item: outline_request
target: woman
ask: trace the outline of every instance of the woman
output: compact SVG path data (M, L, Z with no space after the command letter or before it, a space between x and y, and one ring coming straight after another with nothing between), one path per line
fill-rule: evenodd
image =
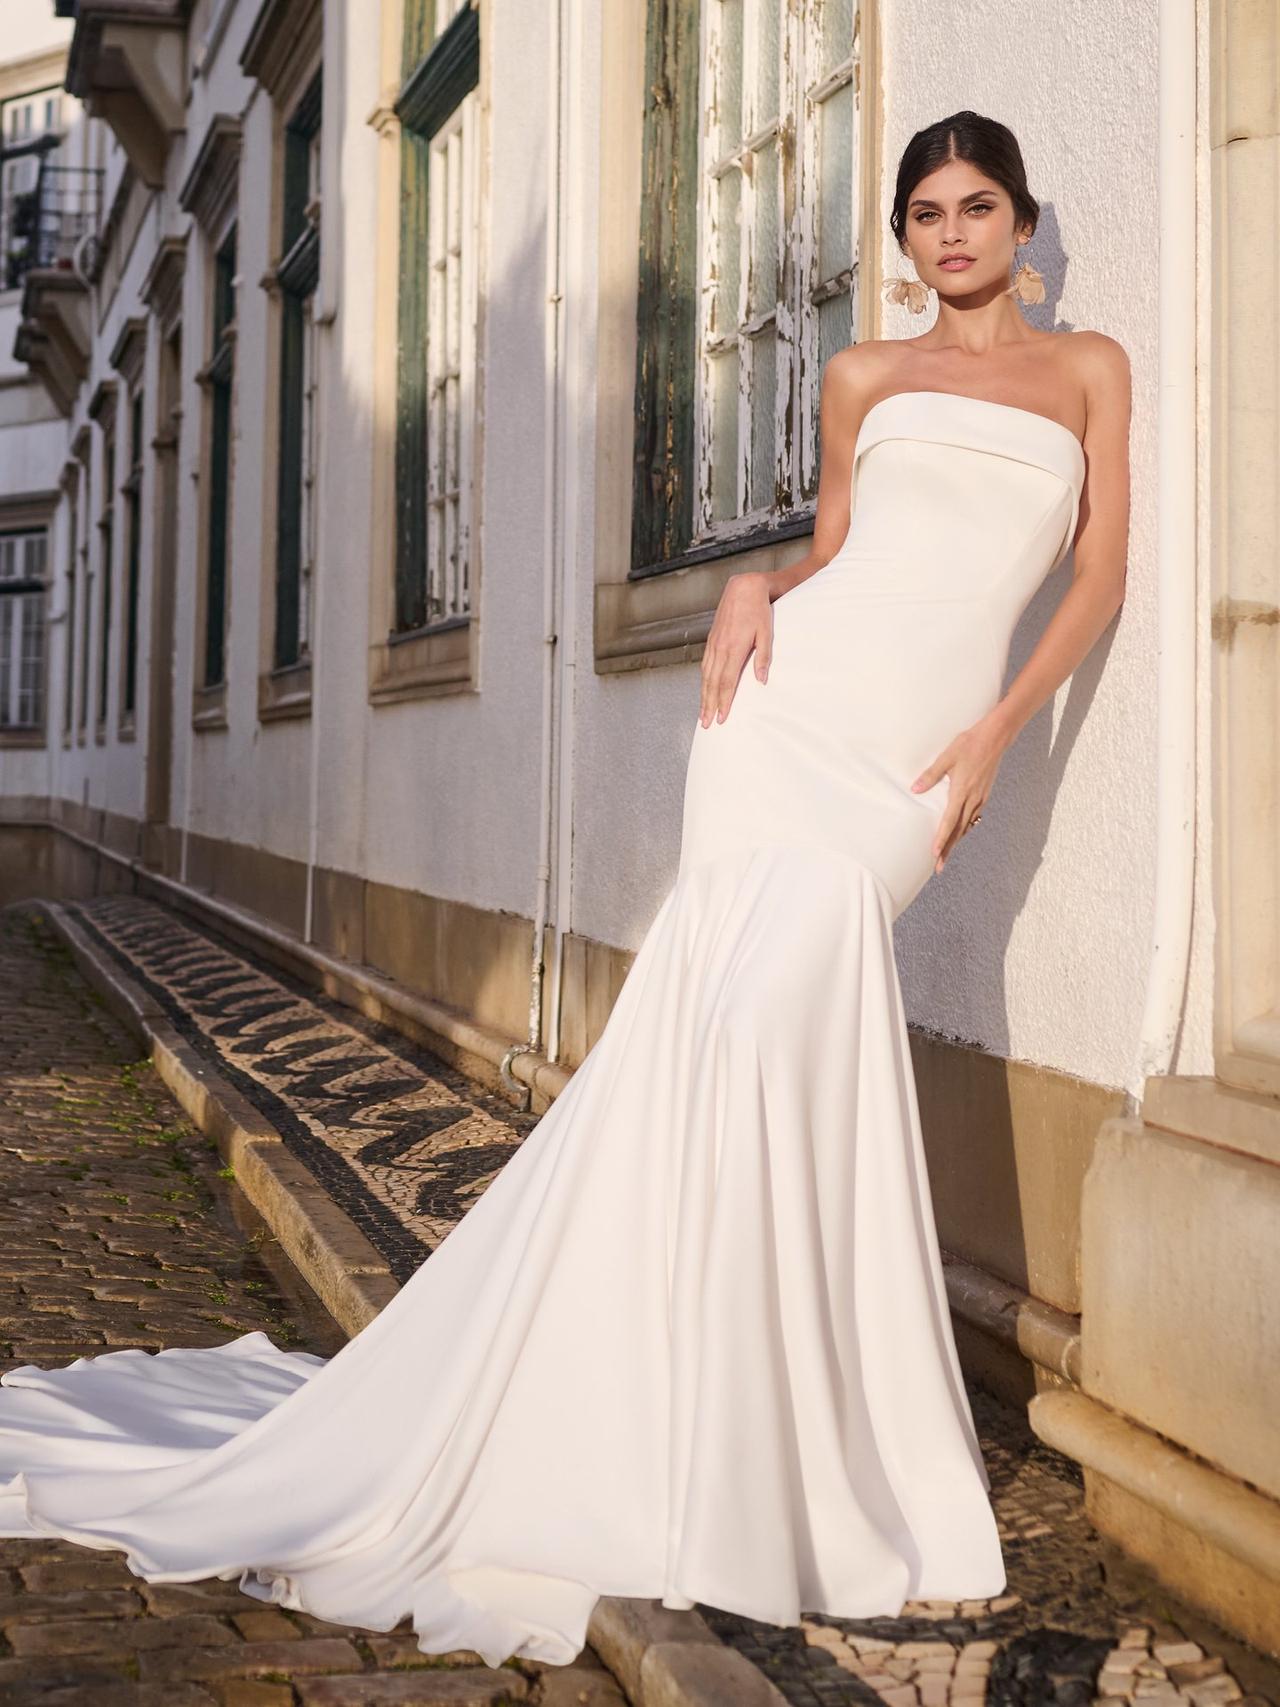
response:
M1005 749L1103 632L1124 597L1129 373L1121 346L1097 333L1043 334L1026 326L1006 281L1037 219L1015 138L996 122L963 111L913 136L899 167L892 229L939 302L937 323L921 338L862 344L834 358L822 379L822 475L813 550L791 568L729 580L706 649L685 797L680 864L595 1047L500 1175L378 1318L328 1362L248 1334L214 1349L107 1353L60 1370L15 1369L0 1390L0 1534L50 1534L125 1551L132 1571L155 1582L237 1576L248 1595L381 1631L411 1615L421 1649L571 1661L598 1594L658 1597L671 1608L702 1602L783 1625L806 1613L895 1614L906 1599L994 1597L1006 1575L947 1310L892 943L891 923L979 818ZM1009 637L1030 596L1075 542L1074 577L1029 661L1001 695Z

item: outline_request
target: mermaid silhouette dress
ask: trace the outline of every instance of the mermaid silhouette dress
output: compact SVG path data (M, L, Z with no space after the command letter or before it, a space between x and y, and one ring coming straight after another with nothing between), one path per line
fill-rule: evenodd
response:
M129 1569L154 1583L236 1577L247 1596L380 1631L410 1615L420 1648L568 1663L581 1649L597 1595L652 1596L673 1609L703 1603L783 1626L807 1613L895 1615L907 1598L991 1598L1007 1582L985 1471L951 1333L891 929L932 872L931 841L950 782L913 795L909 784L945 745L998 699L1015 621L1073 541L1084 470L1082 446L1066 426L1026 409L939 391L891 394L867 411L855 446L851 527L834 560L776 602L769 682L745 669L726 722L695 727L687 773L679 864L596 1044L500 1174L376 1319L330 1359L279 1349L260 1331L213 1348L111 1351L55 1369L21 1366L0 1381L0 1535L49 1535L126 1552Z

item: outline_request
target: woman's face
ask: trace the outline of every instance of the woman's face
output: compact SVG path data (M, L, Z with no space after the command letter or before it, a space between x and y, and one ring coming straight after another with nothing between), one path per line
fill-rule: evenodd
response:
M952 159L919 181L908 197L903 244L921 279L947 296L968 295L996 283L1006 287L1015 243L1014 210L1010 194L970 163Z

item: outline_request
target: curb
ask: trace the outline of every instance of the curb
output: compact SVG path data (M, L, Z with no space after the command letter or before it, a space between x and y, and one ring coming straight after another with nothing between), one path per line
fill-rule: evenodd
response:
M603 1596L597 1603L587 1626L587 1641L614 1675L632 1707L787 1707L786 1698L761 1671L736 1650L723 1643L696 1611L668 1609L658 1600Z
M236 1183L268 1225L283 1251L349 1338L362 1330L400 1290L383 1256L286 1147L276 1129L213 1066L196 1053L146 991L107 957L58 903L42 902L40 906L71 952L81 974L150 1054L159 1076L197 1127L214 1141L225 1163L234 1169Z
M277 1130L233 1085L186 1042L150 995L101 951L61 904L43 900L37 904L71 952L79 972L148 1053L161 1079L196 1126L215 1142L224 1161L234 1168L236 1183L263 1218L286 1255L349 1338L360 1332L401 1289L380 1254L285 1146ZM588 1622L587 1641L617 1680L632 1707L786 1707L785 1697L750 1661L720 1640L697 1612L668 1609L655 1599L601 1596Z

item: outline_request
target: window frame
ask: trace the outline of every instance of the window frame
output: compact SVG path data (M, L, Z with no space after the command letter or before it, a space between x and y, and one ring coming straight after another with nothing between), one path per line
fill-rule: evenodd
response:
M842 289L849 295L851 331L860 324L858 248L861 129L854 123L850 169L852 263L830 282L817 280L821 105L848 86L857 105L864 8L852 0L850 49L821 76L810 76L810 58L822 52L821 9L779 4L776 111L767 116L753 111L757 64L756 6L736 0L742 35L731 70L741 99L736 124L723 126L717 78L725 61L726 0L655 0L648 14L644 161L647 205L642 222L636 389L636 466L630 575L637 579L812 532L817 504L818 290L824 299ZM759 162L773 147L777 182L773 301L767 310L751 300L756 283L755 211ZM762 340L771 336L775 382L771 441L773 502L755 504L754 441L760 417L751 394ZM721 219L716 186L738 185L740 235L731 278L734 302L726 306L716 265ZM729 422L715 420L716 366L733 361ZM732 427L731 467L714 454L723 426ZM731 508L720 515L724 479L732 485ZM683 193L665 193L673 171ZM646 342L644 328L653 323L659 334Z
M239 226L235 212L230 214L216 242L211 245L210 268L209 358L201 374L207 395L207 453L203 465L207 482L203 534L204 555L198 638L199 671L196 692L215 716L225 717L231 545L236 328L239 290Z
M599 199L601 317L596 380L598 467L595 518L594 668L603 674L698 661L729 573L780 568L805 555L812 532L812 516L795 518L788 526L701 546L667 540L663 554L642 547L647 526L652 540L670 532L681 487L691 494L685 463L646 460L636 421L646 421L652 445L682 443L678 404L690 399L688 380L693 344L682 372L672 367L670 341L644 344L641 326L656 323L666 333L692 305L692 274L673 245L673 206L660 165L679 155L678 99L688 40L697 41L698 0L621 0L603 35L601 107L609 117L601 139ZM885 236L878 216L883 127L878 0L858 0L860 94L857 110L858 269L864 278L879 276ZM877 291L858 292L857 339L880 337L882 309ZM649 415L637 411L637 381L648 378ZM683 311L670 292L681 278L688 294ZM649 493L661 500L661 512L644 509Z
M314 595L315 486L317 477L315 427L315 327L311 312L319 283L321 238L319 209L311 191L311 162L318 150L322 124L322 67L317 66L280 130L280 258L271 280L278 296L277 390L277 429L275 435L275 512L269 661L260 692L259 716L294 715L308 711L312 655L309 612Z
M196 527L198 557L191 679L191 727L201 732L227 728L230 612L236 479L234 454L238 389L235 343L243 286L238 222L239 180L242 157L242 122L238 116L216 111L210 118L178 197L179 207L191 214L201 234L200 280L203 300L199 323L191 340L210 355L193 376L202 393L199 432L199 500Z
M64 640L63 648L64 660L63 693L61 715L61 732L63 747L69 747L74 737L75 721L77 622L79 604L79 576L80 564L79 535L82 469L74 457L64 470L63 489L65 497L65 558L64 569L66 592L63 614Z
M7 605L12 600L21 612L27 600L37 600L39 646L38 681L35 689L39 712L30 722L0 722L0 749L41 748L46 745L49 715L48 677L49 673L49 602L52 577L50 563L53 541L52 525L57 494L42 494L34 497L7 499L0 503L0 539L42 540L41 574L16 576L12 581L0 581L0 603ZM21 695L22 643L25 625L19 615L16 630L18 681L10 687L15 698ZM8 707L0 704L0 719L7 714Z
M431 471L443 453L435 442L432 362L447 331L438 325L436 266L431 258L435 219L431 183L438 175L439 138L460 128L463 134L461 183L462 217L476 221L474 145L478 128L466 104L479 82L479 13L464 5L412 67L408 63L418 36L410 7L406 8L406 76L395 110L401 121L402 222L401 246L420 241L428 258L423 296L404 288L418 277L402 268L398 321L396 468L396 566L391 644L470 621L470 610L431 615ZM474 375L474 241L462 258L460 354L465 380ZM475 529L461 521L462 549Z
M127 394L130 463L129 470L119 489L124 500L127 537L123 594L124 602L118 733L122 739L130 739L135 734L137 719L138 657L141 586L144 472L145 464L145 390L139 380Z
M483 281L486 259L488 68L479 8L466 0L432 40L431 0L406 0L401 16L385 9L382 54L384 86L395 91L368 119L380 138L377 338L374 380L375 456L371 556L368 698L374 706L477 689L478 683L478 619L481 560L479 518L482 512ZM430 140L464 101L472 101L471 222L465 238L472 256L468 286L472 404L461 411L470 432L468 610L412 626L404 618L425 612L427 530L426 291L404 292L400 279L416 275L401 265L401 255L427 243L428 200L423 167L430 164Z
M102 398L101 407L93 412L99 427L98 451L101 470L101 502L96 524L98 537L97 636L98 641L95 682L94 736L97 744L106 743L111 683L111 649L114 587L114 556L117 536L115 524L115 489L117 432L115 387L113 382Z

